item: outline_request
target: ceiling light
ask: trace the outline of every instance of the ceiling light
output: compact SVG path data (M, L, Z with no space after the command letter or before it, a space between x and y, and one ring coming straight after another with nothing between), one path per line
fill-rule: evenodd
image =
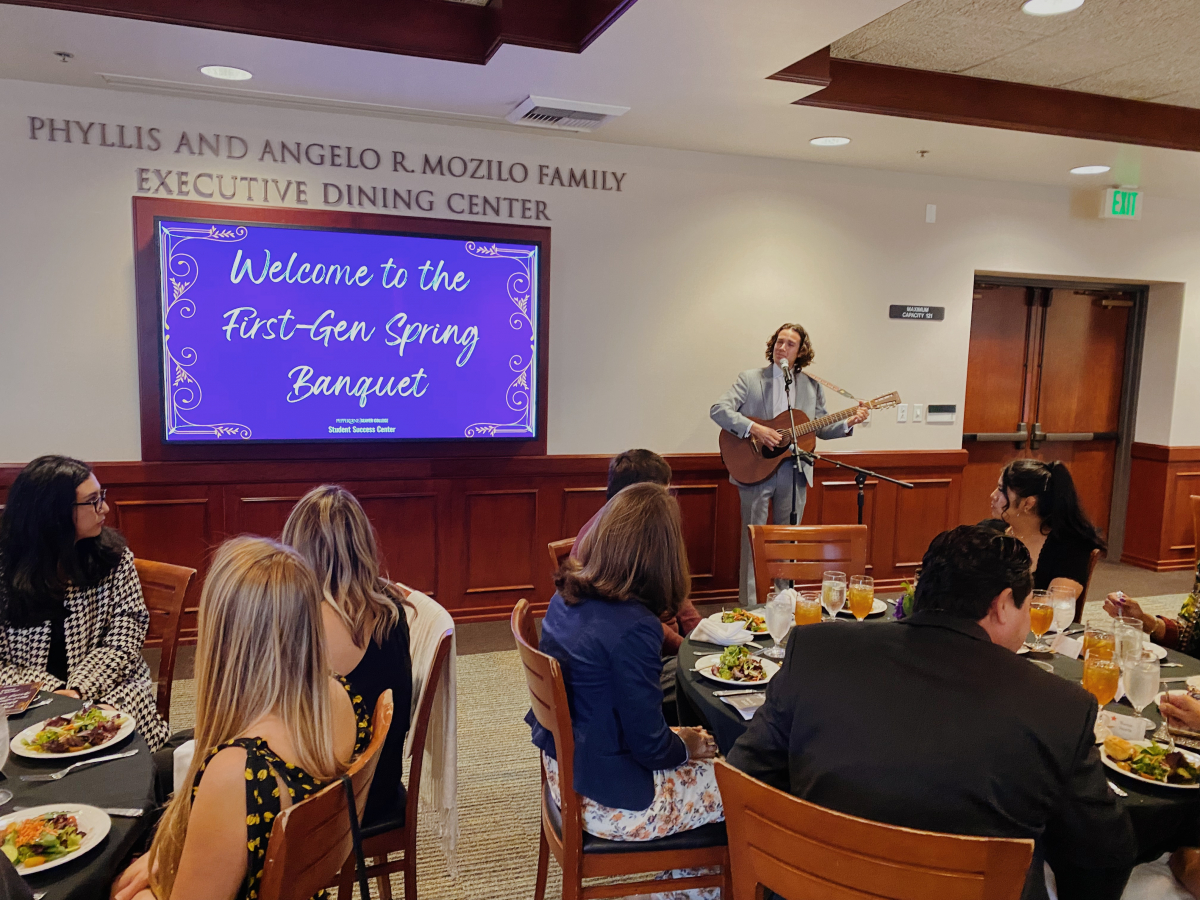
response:
M252 73L246 70L234 67L218 65L209 65L200 67L199 71L203 74L210 77L223 80L240 81L248 80L252 77Z
M1110 171L1110 167L1106 165L1086 165L1076 167L1071 169L1070 173L1074 175L1087 175L1102 174Z
M1067 13L1079 8L1083 5L1084 0L1027 0L1022 7L1022 11L1032 16L1052 16Z
M810 144L814 146L823 147L843 146L849 144L851 139L847 137L839 136L823 136L811 139Z

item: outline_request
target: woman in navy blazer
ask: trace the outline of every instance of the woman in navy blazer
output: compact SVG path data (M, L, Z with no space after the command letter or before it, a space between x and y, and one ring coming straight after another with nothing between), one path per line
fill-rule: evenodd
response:
M670 729L662 712L661 670L662 617L673 615L689 592L690 581L677 503L661 484L641 483L622 490L609 502L596 525L581 544L578 558L567 558L556 577L556 592L544 620L539 649L560 661L566 685L575 741L574 788L583 798L585 830L611 840L648 840L722 820L723 812L713 773L714 741L703 728ZM541 749L552 795L559 800L554 741L550 733L537 723L531 712L526 718L532 729L533 743Z

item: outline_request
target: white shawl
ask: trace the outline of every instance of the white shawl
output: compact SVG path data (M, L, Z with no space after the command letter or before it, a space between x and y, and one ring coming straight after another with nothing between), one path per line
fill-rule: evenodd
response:
M420 807L432 814L451 878L456 877L456 847L459 834L457 799L456 648L452 635L450 652L439 678L428 727L420 788ZM454 631L454 622L449 613L435 601L421 592L410 589L407 598L411 606L405 607L410 633L410 654L412 663L413 687L410 727L405 746L405 756L410 758L416 712L432 675L430 671L440 638L447 630Z

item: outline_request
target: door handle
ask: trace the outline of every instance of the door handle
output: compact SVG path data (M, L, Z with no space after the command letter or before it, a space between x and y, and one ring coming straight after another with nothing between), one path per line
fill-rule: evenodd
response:
M1016 432L1010 433L964 433L963 441L992 442L1008 442L1023 443L1029 436L1026 423L1020 423Z
M1115 440L1119 437L1119 432L1084 432L1062 433L1048 433L1040 431L1040 423L1036 423L1032 439L1038 442L1098 441Z

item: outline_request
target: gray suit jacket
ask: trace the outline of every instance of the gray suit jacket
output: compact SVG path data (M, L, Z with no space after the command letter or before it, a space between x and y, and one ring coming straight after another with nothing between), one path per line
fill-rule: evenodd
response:
M772 418L773 398L773 366L769 365L759 369L752 369L741 372L736 381L710 409L710 417L723 429L743 438L747 435L752 423L749 415L759 419ZM810 420L826 415L825 399L822 386L801 371L793 384L794 408L805 413ZM817 437L828 440L849 436L853 431L843 421L818 430ZM812 484L812 466L802 462L801 471L808 483ZM739 485L731 476L730 481Z

